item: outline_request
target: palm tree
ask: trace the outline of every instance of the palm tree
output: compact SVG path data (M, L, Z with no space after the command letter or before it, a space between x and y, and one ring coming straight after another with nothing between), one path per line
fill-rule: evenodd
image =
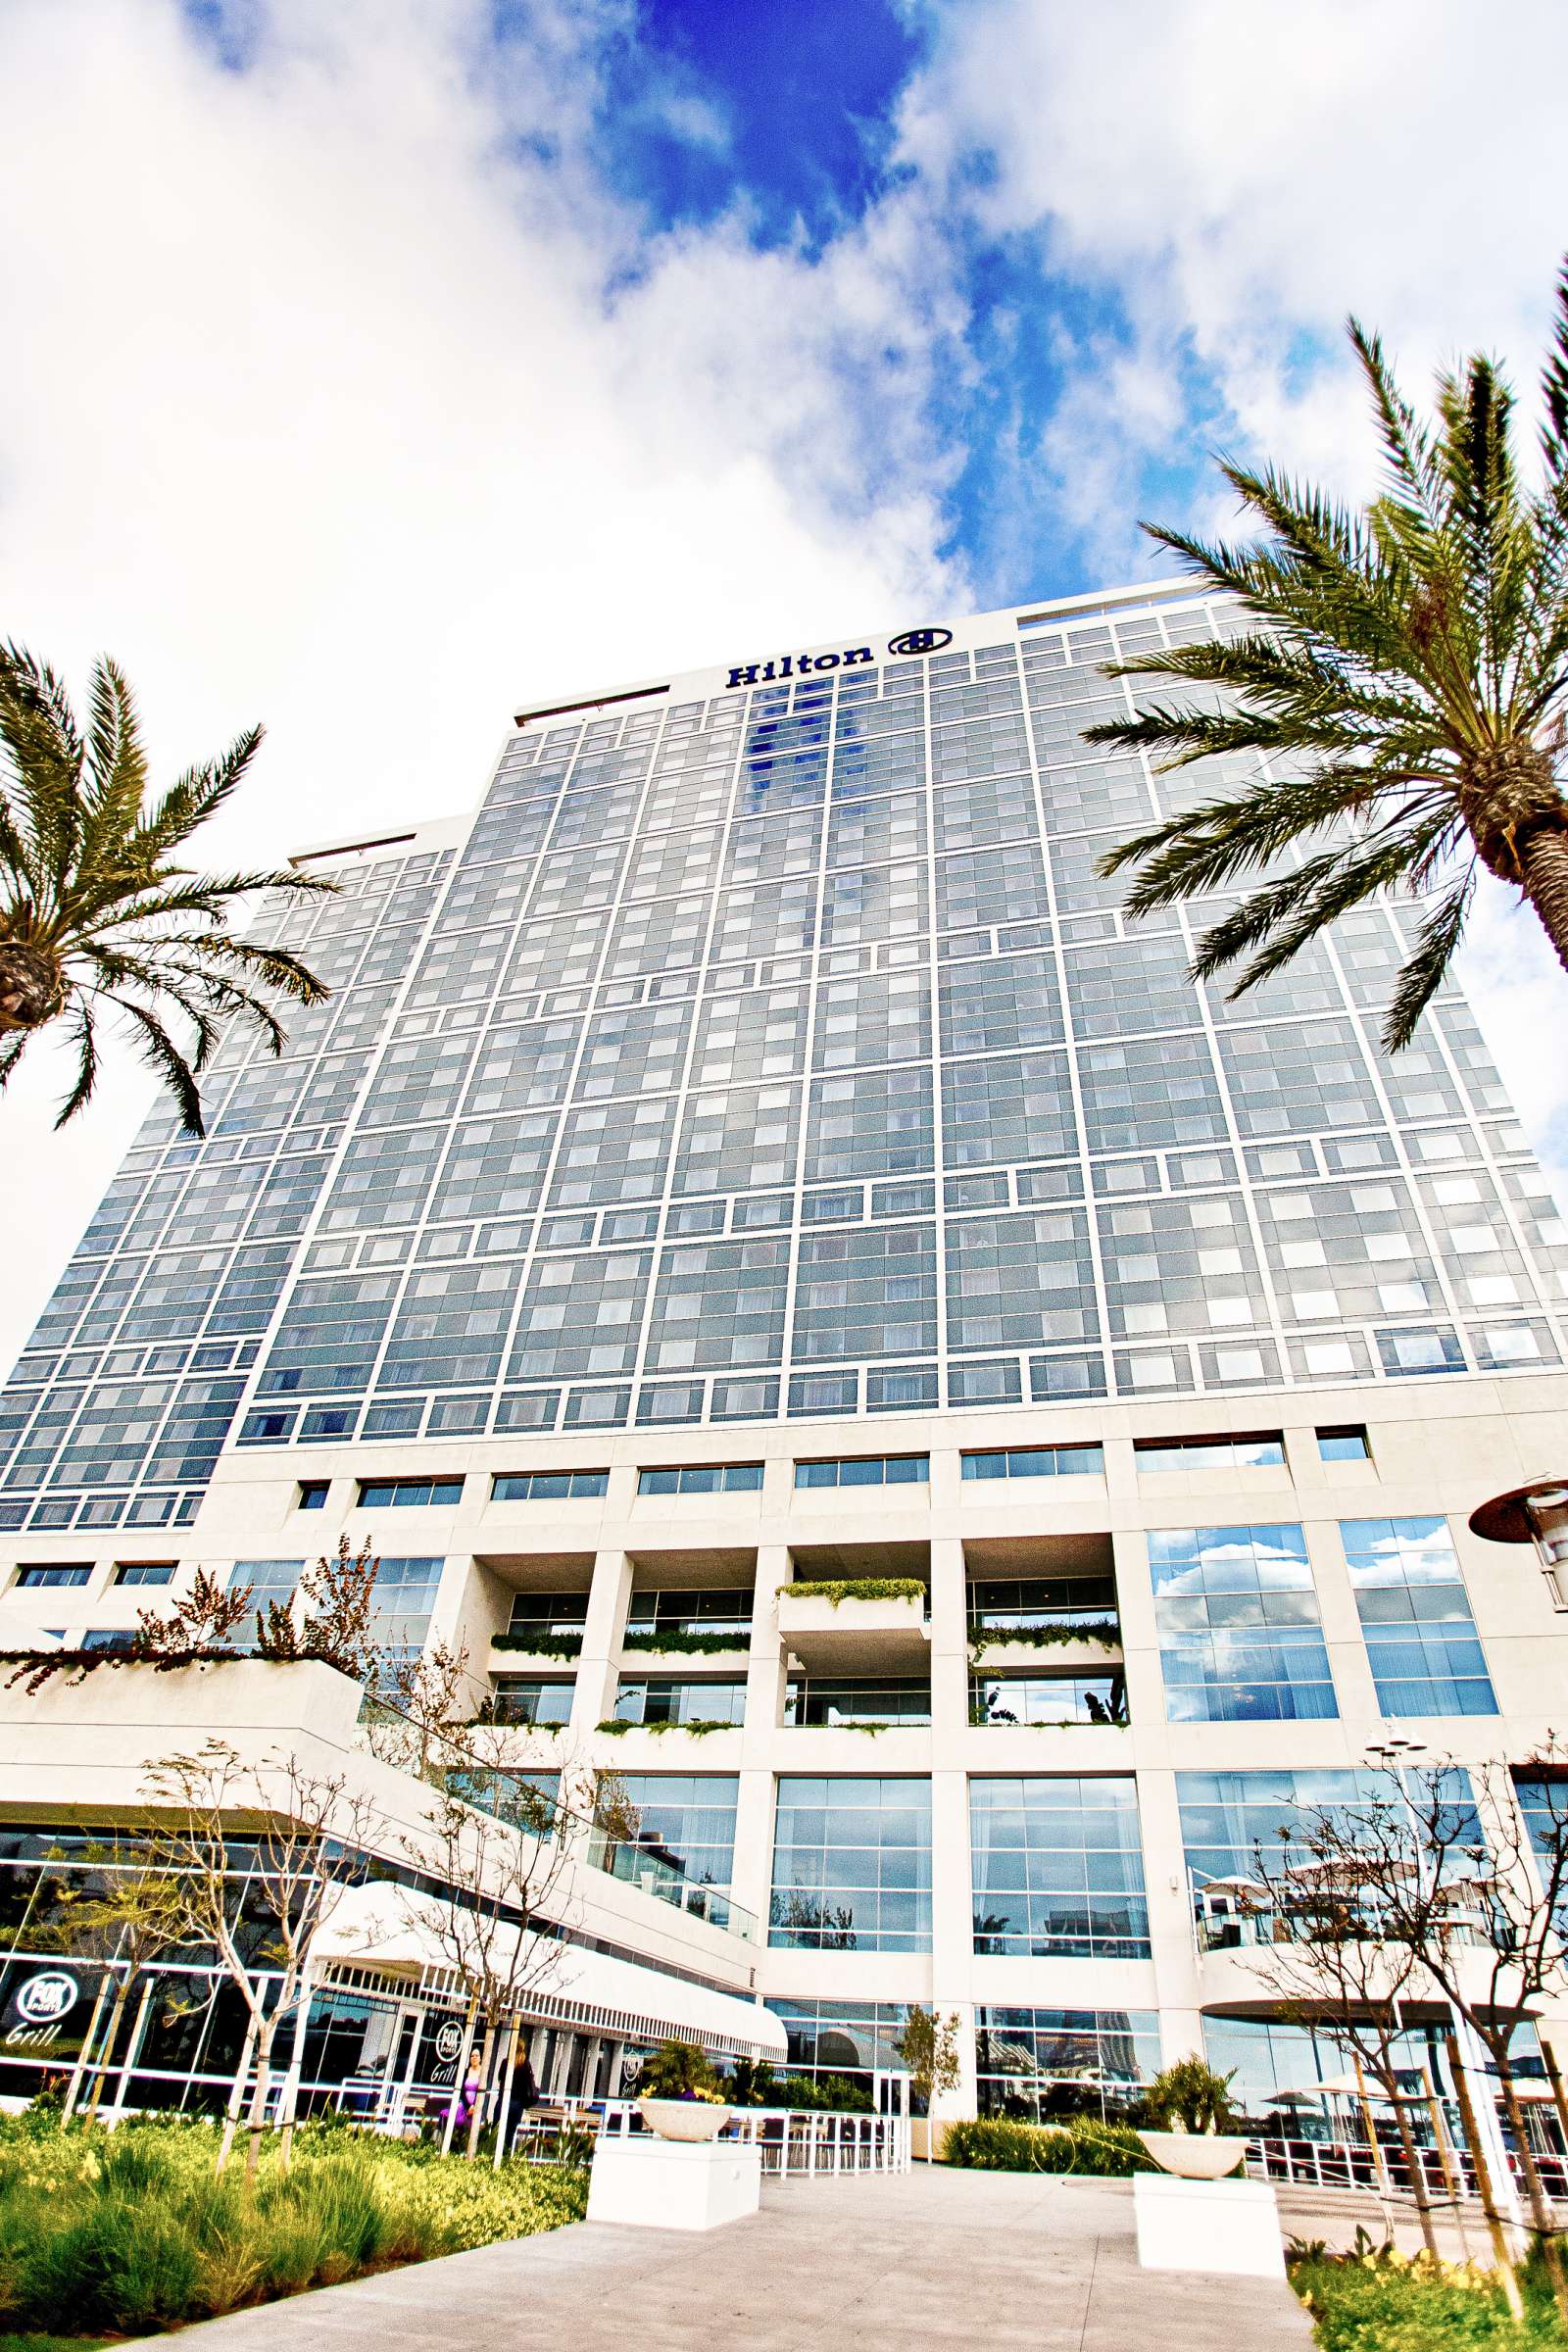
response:
M1348 330L1368 385L1388 466L1383 494L1357 512L1281 474L1222 462L1221 471L1266 535L1255 545L1207 544L1176 529L1143 526L1206 584L1236 597L1249 625L1228 642L1188 646L1112 664L1109 674L1170 676L1223 689L1200 708L1148 708L1135 719L1091 726L1086 739L1161 753L1172 769L1214 755L1253 751L1283 766L1121 843L1101 871L1139 868L1126 905L1136 914L1262 876L1259 886L1201 935L1192 968L1197 980L1241 962L1236 996L1276 972L1338 915L1392 889L1430 899L1385 1019L1386 1049L1406 1045L1460 943L1479 864L1525 895L1568 969L1568 806L1562 784L1568 691L1568 266L1559 279L1554 341L1544 370L1541 487L1521 487L1511 444L1512 394L1494 363L1480 354L1438 377L1436 416L1424 423L1402 398L1379 341L1352 318Z
M259 726L243 733L220 757L188 771L159 797L147 802L147 765L130 690L116 663L101 660L92 671L86 729L80 728L59 676L20 646L0 643L0 1088L33 1037L59 1019L68 1023L76 1048L76 1076L55 1124L62 1125L88 1102L98 1073L97 1018L107 1010L127 1021L141 1053L176 1098L187 1132L205 1132L197 1079L229 1017L237 1015L280 1053L285 1033L257 985L302 1004L319 1003L328 993L297 956L231 935L224 926L241 903L257 892L319 893L333 886L291 870L201 875L173 860L187 838L230 798L263 739ZM188 1017L192 1034L181 1052L165 1025L172 1009Z

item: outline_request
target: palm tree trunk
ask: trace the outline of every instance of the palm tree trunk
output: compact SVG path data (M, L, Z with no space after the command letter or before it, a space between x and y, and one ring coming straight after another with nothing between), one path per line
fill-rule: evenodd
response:
M1520 846L1519 862L1525 893L1554 948L1560 963L1568 970L1568 831L1543 828L1528 835Z

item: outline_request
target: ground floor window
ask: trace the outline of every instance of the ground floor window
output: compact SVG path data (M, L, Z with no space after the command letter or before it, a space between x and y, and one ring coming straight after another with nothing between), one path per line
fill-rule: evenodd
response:
M1157 2014L1153 2011L1105 2011L982 2006L974 2012L978 2112L1036 2123L1057 2115L1087 2112L1112 2114L1126 2107L1161 2065Z

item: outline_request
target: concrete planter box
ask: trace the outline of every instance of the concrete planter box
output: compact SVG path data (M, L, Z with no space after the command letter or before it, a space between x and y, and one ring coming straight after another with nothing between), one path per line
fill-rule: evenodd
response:
M829 1668L847 1672L923 1673L929 1666L929 1635L923 1598L907 1597L833 1600L820 1594L797 1597L786 1591L778 1595L778 1620L782 1642L809 1668Z

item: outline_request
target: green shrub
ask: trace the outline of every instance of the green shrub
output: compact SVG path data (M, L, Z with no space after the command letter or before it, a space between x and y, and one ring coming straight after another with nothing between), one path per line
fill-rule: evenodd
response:
M1192 2053L1161 2071L1147 2086L1140 2105L1142 2121L1152 2129L1181 2129L1191 2133L1225 2132L1235 2117L1228 2094L1234 2072L1222 2076L1214 2072L1201 2057Z
M275 2139L267 2143L254 2195L238 2163L215 2179L218 2132L210 2124L128 2124L113 2132L40 2133L23 2117L0 2120L0 2329L140 2334L302 2291L380 2268L552 2228L583 2217L587 2177L564 2168L509 2163L497 2171L400 2143L350 2133L325 2123L301 2127L292 2172L283 2174Z
M873 1600L900 1598L926 1600L927 1588L923 1580L911 1576L827 1580L797 1580L778 1586L780 1595L827 1598L835 1608L846 1600Z
M1291 2283L1315 2321L1315 2341L1326 2352L1556 2352L1564 2341L1543 2266L1535 2257L1519 2276L1526 2309L1523 2327L1514 2324L1493 2273L1477 2265L1434 2263L1427 2257L1365 2247L1352 2254L1286 2253Z
M1155 2169L1134 2130L1123 2125L1080 2117L1059 2125L1036 2126L1000 2118L958 2121L948 2128L943 2147L943 2161L957 2168L1120 2178Z

